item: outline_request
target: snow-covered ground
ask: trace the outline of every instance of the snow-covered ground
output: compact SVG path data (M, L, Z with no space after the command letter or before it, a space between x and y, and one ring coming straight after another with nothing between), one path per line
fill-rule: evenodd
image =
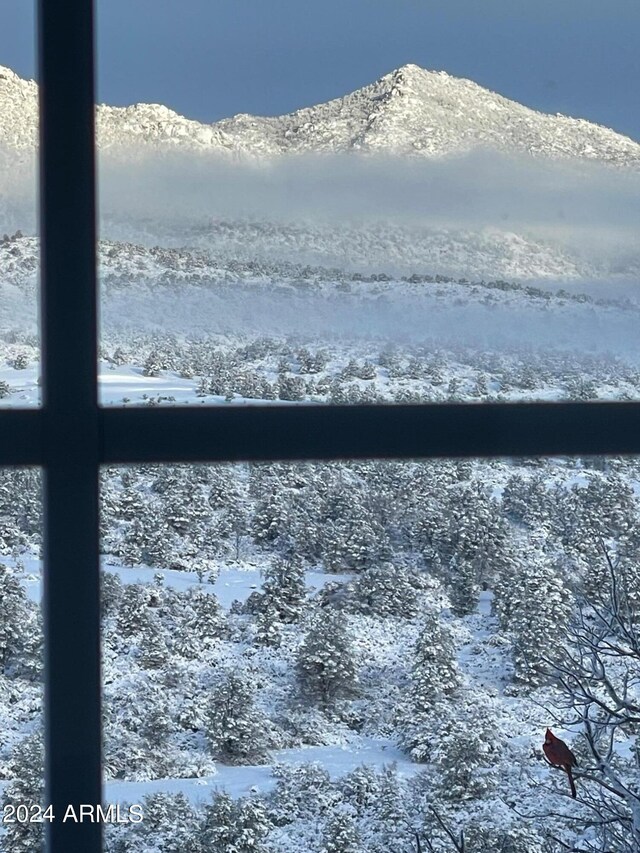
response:
M129 782L111 781L105 785L105 802L129 804L139 802L146 795L157 792L182 793L195 805L203 805L210 801L212 791L222 790L237 798L255 792L267 793L274 788L275 782L270 765L233 767L220 765L215 775L193 779L160 779L143 782ZM286 749L272 752L271 758L275 762L296 766L314 762L325 768L334 779L344 775L363 765L379 769L394 764L401 774L410 777L420 771L420 766L409 761L404 753L391 741L383 739L360 738L356 742L342 746L311 746L301 749Z

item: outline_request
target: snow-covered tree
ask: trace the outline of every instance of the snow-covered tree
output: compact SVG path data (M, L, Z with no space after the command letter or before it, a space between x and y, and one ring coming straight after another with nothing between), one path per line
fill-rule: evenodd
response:
M424 615L422 628L415 647L411 684L412 701L417 709L428 710L434 700L453 694L460 685L461 677L456 661L455 646L449 629L442 623L434 610L427 610Z
M140 628L139 655L140 665L146 669L157 669L163 667L167 663L169 656L164 629L160 617L148 608Z
M384 617L394 616L411 619L417 615L419 607L419 583L417 578L413 576L403 567L388 562L369 568L362 572L353 583L353 594L358 611Z
M536 547L530 547L522 551L515 563L503 575L495 589L494 607L500 619L501 626L509 632L513 639L515 677L532 685L539 685L549 678L548 660L554 656L570 614L572 605L572 596L559 573L557 564L551 556L542 552Z
M401 740L412 759L419 762L431 759L434 753L434 722L441 716L446 705L446 700L456 692L461 682L461 675L457 665L453 640L449 629L442 623L434 610L427 610L422 629L415 646L408 703L401 714Z
M285 558L277 558L264 569L263 595L263 609L271 607L277 615L278 621L285 623L294 623L298 621L301 615L306 595L305 576L301 560L295 556Z
M574 816L579 830L595 838L593 849L629 853L640 849L640 788L638 784L638 767L640 759L640 739L637 732L640 719L640 638L638 614L629 610L619 590L618 566L606 552L602 554L610 577L607 591L594 602L583 600L579 602L552 658L549 662L565 716L581 732L575 749L580 755L576 776L577 799L586 805L587 811Z
M253 692L247 679L236 672L225 671L211 690L206 710L206 733L215 757L222 762L230 764L260 764L266 760L267 754L266 720L255 707Z
M439 774L438 789L441 798L458 803L468 799L484 798L496 782L496 765L502 757L495 718L488 707L474 697L471 701L467 698L450 709L438 727L433 760Z
M29 616L29 602L22 586L13 573L4 565L0 563L0 671L6 674L15 663L20 654L24 644L25 636L30 621Z
M137 824L123 825L123 837L131 841L131 852L142 849L157 849L165 853L197 853L196 847L199 830L199 816L182 793L155 792L144 797L142 801L144 820ZM106 849L111 853L108 832Z
M4 789L2 797L3 815L7 814L6 807L36 804L45 808L44 797L44 749L42 732L38 730L17 744L14 749L10 768L11 780ZM2 839L2 848L5 853L41 853L44 849L44 840L43 823L16 820L5 824L6 833Z
M101 571L101 610L103 618L115 615L118 611L123 593L123 585L118 575L113 572Z
M297 654L296 669L301 690L306 696L320 702L323 707L328 708L337 700L354 696L357 690L357 669L352 642L342 615L329 609L321 608L314 618Z
M476 609L480 587L479 580L478 558L469 559L467 556L452 556L447 571L449 583L449 595L453 613L457 616L467 616Z
M202 853L256 853L266 850L264 842L269 831L270 826L265 806L262 800L256 797L248 797L235 800L225 792L217 792L213 797L212 803L206 807L203 823L199 835Z
M323 839L322 853L363 853L359 832L352 814L347 809L342 809L329 819L324 830Z
M178 626L174 639L174 649L180 654L188 658L196 658L205 650L212 649L221 638L225 636L227 629L226 618L214 593L200 587L191 587L188 591L180 596L176 614L174 620Z
M117 621L117 632L120 637L125 638L131 637L140 632L145 622L149 600L148 593L141 584L125 584L119 602Z

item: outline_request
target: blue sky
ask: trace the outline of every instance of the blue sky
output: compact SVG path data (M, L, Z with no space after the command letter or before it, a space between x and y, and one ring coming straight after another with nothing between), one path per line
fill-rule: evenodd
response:
M295 0L99 0L99 99L107 103L161 102L193 118L209 122L238 112L278 114L345 94L408 62L466 77L534 108L588 118L640 139L640 0L379 0L323 0L322 4ZM34 76L32 4L26 0L3 0L0 61L24 76Z

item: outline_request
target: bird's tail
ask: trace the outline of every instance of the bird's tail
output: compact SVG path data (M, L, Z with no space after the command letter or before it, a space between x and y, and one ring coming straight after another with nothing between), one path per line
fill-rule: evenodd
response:
M576 798L577 794L575 785L572 773L571 766L569 765L565 765L565 769L567 773L571 789L572 798Z

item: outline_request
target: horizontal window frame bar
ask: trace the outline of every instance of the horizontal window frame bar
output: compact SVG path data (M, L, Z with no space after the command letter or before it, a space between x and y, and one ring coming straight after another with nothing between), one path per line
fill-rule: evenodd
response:
M399 405L321 405L98 408L99 464L172 463L362 459L475 458L606 455L640 455L640 402L534 402L530 403L494 403ZM0 410L0 466L38 465L46 468L59 453L42 439L49 434L47 409L32 410Z
M45 460L42 428L43 422L43 413L42 409L25 410L0 408L0 468L16 466L45 466Z

